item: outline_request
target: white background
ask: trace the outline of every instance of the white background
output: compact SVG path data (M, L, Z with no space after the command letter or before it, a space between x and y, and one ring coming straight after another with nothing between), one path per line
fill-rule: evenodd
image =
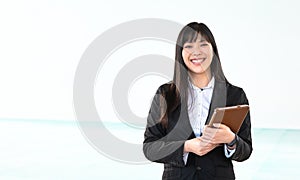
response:
M252 124L254 128L277 128L300 129L298 114L300 105L299 84L299 68L298 47L300 27L300 3L296 1L271 0L233 1L204 1L154 0L149 1L131 0L124 1L120 0L98 1L36 0L20 1L0 1L0 96L1 148L1 166L3 179L25 179L39 179L47 176L51 179L77 179L84 177L90 179L117 176L130 178L132 173L140 172L139 180L145 170L154 174L148 179L159 179L162 170L160 165L130 166L99 156L86 141L78 129L67 125L74 123L76 119L73 107L73 82L77 66L83 53L92 41L108 29L127 21L144 18L161 18L184 24L194 21L203 22L208 25L214 34L225 74L232 84L242 87L247 94L251 108ZM174 58L174 45L156 41L142 41L129 44L113 54L103 70L105 80L98 79L95 85L95 99L99 113L107 121L120 122L111 104L111 92L109 88L120 68L132 59L141 55L158 54ZM137 80L128 93L128 102L133 112L142 117L147 115L149 104L158 86L169 79L151 75ZM265 145L255 147L256 152L249 163L260 169L265 158L267 163L269 158L265 154ZM121 136L130 135L125 140L141 144L143 138L143 130L138 130L137 136L134 129L128 127L121 132ZM274 152L281 139L270 145L270 152ZM238 171L248 177L249 173L245 168L245 163ZM107 97L101 97L101 87L106 87ZM115 168L123 170L120 174L110 173ZM297 166L291 165L286 168L297 174L292 168ZM290 153L292 159L296 156ZM284 172L282 177L287 177Z
M161 18L171 20L182 24L186 24L192 21L204 22L210 27L215 36L224 70L227 77L231 83L243 87L247 94L250 101L253 127L300 128L297 116L300 100L298 80L299 72L298 43L300 39L300 21L296 18L300 17L298 1L217 1L192 1L188 2L178 1L80 1L47 1L43 0L17 1L13 0L0 2L0 20L1 24L0 35L0 80L1 84L0 103L0 119L6 119L71 120L75 119L72 103L72 89L75 71L81 56L90 43L103 32L121 23L141 18ZM146 80L136 83L136 87L144 91L145 101L139 100L133 96L129 98L133 112L146 117L149 101L158 85L167 80L157 77L154 84ZM175 54L173 45L164 45L164 55L172 58ZM122 54L127 57L135 57L134 50ZM113 82L115 74L108 74L105 79ZM143 109L133 109L142 102L146 103ZM156 47L154 42L148 45L149 49ZM120 64L124 59L119 59Z

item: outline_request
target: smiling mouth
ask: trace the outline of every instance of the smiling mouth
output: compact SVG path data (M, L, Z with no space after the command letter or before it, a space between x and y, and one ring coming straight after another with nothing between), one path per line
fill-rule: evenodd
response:
M191 59L191 62L195 65L200 65L207 59L205 58L200 58L198 59Z

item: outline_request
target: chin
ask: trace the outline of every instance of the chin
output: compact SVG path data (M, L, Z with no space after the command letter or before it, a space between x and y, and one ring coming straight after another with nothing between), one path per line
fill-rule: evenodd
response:
M193 71L195 70L191 71L191 73L196 74L204 74L206 72L202 70L201 71L197 70L199 71Z
M206 70L202 69L192 69L191 73L192 72L194 74L203 74L208 73L207 70L206 68Z

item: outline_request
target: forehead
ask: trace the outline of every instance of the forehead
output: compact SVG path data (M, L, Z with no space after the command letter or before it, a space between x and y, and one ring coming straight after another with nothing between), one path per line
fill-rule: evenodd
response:
M196 42L202 42L207 41L207 37L201 33L196 31L191 31L193 32L189 32L185 34L183 39L183 43L190 43L198 41Z
M199 34L196 39L195 41L198 42L202 42L207 41L206 38L205 38L200 34Z
M198 32L194 32L194 33L187 34L186 37L185 39L184 37L184 43L200 42L204 42L208 40L207 39L206 36L205 36Z

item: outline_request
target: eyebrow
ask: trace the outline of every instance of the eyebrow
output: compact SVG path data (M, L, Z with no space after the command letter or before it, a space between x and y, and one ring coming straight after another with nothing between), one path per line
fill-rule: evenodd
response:
M201 38L200 41L193 41L196 42L200 42L200 43L204 42L208 42L205 38ZM185 42L188 43L194 43L192 42Z
M201 38L200 42L204 42L208 40L205 40L207 39Z

